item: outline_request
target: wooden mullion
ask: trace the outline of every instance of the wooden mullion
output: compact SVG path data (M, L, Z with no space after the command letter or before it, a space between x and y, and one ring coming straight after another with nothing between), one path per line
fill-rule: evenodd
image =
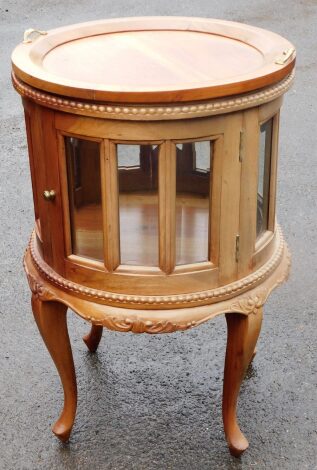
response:
M119 201L117 167L116 145L112 143L108 140L104 140L101 144L100 148L101 166L101 182L102 202L103 222L104 244L104 260L106 269L111 273L120 263L119 215Z
M169 140L160 146L159 163L159 265L161 270L168 274L172 272L175 268L176 248L176 231L175 229L176 221L176 147Z
M252 260L256 239L257 207L258 171L259 137L259 112L258 108L252 108L244 113L243 118L243 144L241 147L241 153L240 206L240 225L239 232L240 236L239 245L239 252L240 252L238 269L239 277L246 276L252 267Z
M270 177L269 199L268 216L268 230L274 231L275 227L276 200L277 171L278 155L278 150L279 128L279 121L280 111L273 117L272 128L272 147L271 154Z
M263 207L264 229L269 231L269 199L270 195L271 173L271 168L273 153L272 141L273 133L273 118L270 118L267 122L268 130L265 134L265 144L264 167L263 195Z
M231 116L224 119L224 145L222 171L221 198L221 217L220 232L219 265L220 268L219 279L221 285L232 282L237 277L236 246L236 237L239 231L239 213L240 191L240 177L241 163L239 160L239 155L240 133L242 125L242 114L236 113Z
M63 211L63 215L65 232L65 253L66 257L70 256L73 252L72 227L70 209L70 207L74 207L73 198L73 192L69 191L69 187L72 187L73 183L73 173L69 167L71 163L67 161L66 152L65 137L59 133L58 136L58 153L60 173L61 185L61 195Z
M215 266L219 266L219 254L220 232L220 216L221 184L221 180L224 144L224 139L223 135L221 135L211 142L212 148L210 172L210 202L209 213L208 244L208 260L212 262Z

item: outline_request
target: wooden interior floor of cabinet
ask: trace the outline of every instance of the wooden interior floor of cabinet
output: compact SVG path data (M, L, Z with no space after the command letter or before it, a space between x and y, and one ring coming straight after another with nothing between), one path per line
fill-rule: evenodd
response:
M153 193L122 193L119 198L120 249L121 257L121 264L151 266L159 266L159 212L158 195ZM180 265L208 261L208 236L209 198L197 195L183 193L176 196L176 264ZM100 204L91 204L75 209L74 220L76 227L73 231L73 244L75 254L98 260L103 260L103 239L102 210Z

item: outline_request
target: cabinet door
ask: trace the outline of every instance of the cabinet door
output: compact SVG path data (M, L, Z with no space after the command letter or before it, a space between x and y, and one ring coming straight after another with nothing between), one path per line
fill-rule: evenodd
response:
M39 194L41 202L42 214L40 212L44 254L44 259L60 274L64 275L64 260L65 256L64 241L64 229L60 179L58 153L58 144L57 133L55 129L55 112L49 109L39 107L38 113L38 117L40 121L39 126L41 147L39 150L39 157L42 161L40 175L41 181ZM46 200L43 196L44 191L53 191L55 192L55 199Z
M37 105L25 99L23 103L25 110L27 135L32 183L34 204L35 220L35 230L37 238L37 246L44 260L57 271L63 275L64 270L64 249L64 233L62 217L62 209L60 193L57 142L57 136L54 124L54 112L48 109ZM56 196L50 200L45 200L44 196L44 192L53 190Z

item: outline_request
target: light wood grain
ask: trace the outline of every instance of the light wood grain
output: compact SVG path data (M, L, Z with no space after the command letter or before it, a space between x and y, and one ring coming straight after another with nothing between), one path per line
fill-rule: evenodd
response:
M64 442L68 441L74 422L77 404L77 389L75 372L71 348L67 329L66 316L67 307L63 304L58 302L43 302L33 295L32 298L32 305L34 317L45 344L57 368L62 384L64 392L64 405L63 410L59 418L53 426L53 432L60 440Z
M171 17L143 17L135 18L104 20L76 25L49 31L47 35L37 38L34 43L18 45L12 55L14 73L21 79L32 86L57 94L88 99L130 103L148 103L177 102L199 100L242 93L270 85L283 79L295 65L295 51L283 65L276 63L285 50L294 48L290 42L274 33L243 24L214 19Z
M228 334L223 393L223 417L225 434L232 454L238 456L249 446L237 423L237 400L242 379L253 356L261 325L263 306L271 291L288 276L290 256L275 218L279 111L284 93L293 79L295 52L284 54L292 45L278 35L246 25L212 19L148 17L104 20L53 30L30 43L18 45L12 56L15 88L25 97L24 102L35 214L35 231L24 257L24 265L32 295L33 313L41 334L60 375L64 391L64 408L52 431L63 441L68 439L74 422L77 398L75 372L66 321L66 309L71 309L92 325L90 332L83 338L90 352L96 352L104 327L121 332L158 334L187 330L220 314L227 314ZM268 120L273 122L271 145L266 148L266 203L268 218L263 231L256 239L259 166L258 158L260 125ZM197 150L202 147L207 143L200 162Z
M262 320L262 307L257 312L246 317L240 314L234 313L230 313L226 315L228 334L224 374L223 397L223 415L224 429L230 452L235 456L239 456L249 445L247 440L240 430L237 420L236 412L238 396L241 383L248 367L253 357L256 343L260 332Z
M224 127L224 137L223 150L224 156L221 173L222 177L221 190L220 225L219 263L220 267L219 279L221 284L225 284L237 278L236 241L236 237L239 232L239 212L240 190L240 173L241 167L239 157L240 134L242 127L242 113L235 113L225 120Z
M89 333L83 337L83 340L87 346L90 352L94 353L97 349L101 339L103 331L103 327L98 325L92 325Z
M250 272L253 268L252 262L256 237L256 219L255 215L257 210L258 165L258 161L256 157L258 153L259 141L259 123L258 108L254 108L244 113L242 133L240 137L241 167L240 192L240 226L239 233L241 234L240 239L240 256L238 262L238 276L242 278Z

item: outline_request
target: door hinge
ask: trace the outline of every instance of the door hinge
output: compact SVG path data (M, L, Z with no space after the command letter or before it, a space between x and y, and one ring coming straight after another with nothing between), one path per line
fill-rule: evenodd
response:
M240 135L239 150L239 161L241 162L243 161L244 147L244 131L240 131Z
M238 262L240 257L240 236L238 233L236 236L235 246L236 244L235 249L235 256L236 262Z

